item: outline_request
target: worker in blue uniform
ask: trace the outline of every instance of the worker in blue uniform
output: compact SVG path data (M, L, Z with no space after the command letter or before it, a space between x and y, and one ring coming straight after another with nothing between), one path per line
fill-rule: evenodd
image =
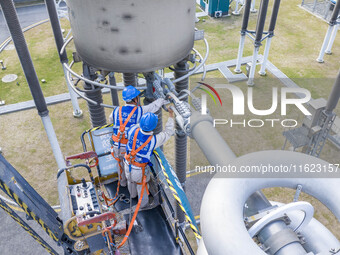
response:
M140 106L140 100L139 96L141 92L132 86L127 86L123 91L122 95L123 99L126 103L125 106L117 107L115 108L110 116L109 120L113 125L112 145L111 152L112 156L118 161L119 169L118 173L119 175L119 182L121 186L125 187L127 184L126 177L124 171L123 161L126 150L127 138L127 133L131 126L138 124L143 114L148 113L154 113L158 111L167 101L163 99L156 99L153 103L144 106Z
M126 149L126 153L124 161L125 165L125 172L128 182L128 187L131 197L135 198L138 194L139 200L141 195L143 177L146 176L146 182L149 182L150 178L150 173L147 166L150 162L153 150L161 146L169 140L175 133L174 126L173 111L169 108L169 118L165 126L165 128L161 133L154 135L153 131L156 127L158 122L158 116L152 113L143 114L139 124L132 126L128 132L128 141ZM141 208L148 206L149 202L148 195L146 194L142 197Z

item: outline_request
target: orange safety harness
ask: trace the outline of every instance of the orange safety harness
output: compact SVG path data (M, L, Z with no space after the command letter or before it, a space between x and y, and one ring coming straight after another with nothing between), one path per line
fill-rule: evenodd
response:
M122 114L122 107L119 108L119 121L120 123L119 130L116 136L114 135L112 135L112 137L113 141L119 143L126 144L128 143L128 139L125 136L125 130L126 126L130 120L137 109L139 107L135 106L137 107L134 107L130 114L128 116L125 122L126 123L123 123Z
M117 135L112 134L112 140L117 143L119 144L118 148L120 149L120 144L127 144L128 140L125 136L125 130L128 123L137 109L138 109L137 105L136 107L134 107L130 114L128 116L125 122L123 124L122 111L122 107L119 108L119 120L120 124L119 129ZM115 204L118 200L119 189L120 185L121 177L124 171L121 160L120 161L119 155L116 156L118 157L115 156L113 150L113 145L111 148L111 154L115 159L118 163L119 167L120 175L117 186L117 190L114 198L112 199L107 198L103 192L102 196L107 206L111 206ZM118 149L118 154L120 153L120 150ZM108 203L111 202L113 203Z

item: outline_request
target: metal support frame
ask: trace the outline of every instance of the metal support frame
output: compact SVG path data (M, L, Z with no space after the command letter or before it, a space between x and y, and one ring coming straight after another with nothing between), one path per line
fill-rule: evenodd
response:
M235 73L241 73L241 62L243 54L244 47L245 41L245 37L247 33L247 31L249 20L251 4L251 0L244 0L246 1L245 5L245 9L244 9L242 25L241 30L241 35L238 53L236 68L234 69Z
M251 0L246 0L241 31L241 35L236 66L235 73L241 73L241 64L243 53L245 41L245 37L248 36L254 43L253 58L250 66L249 77L247 84L250 86L254 86L254 79L260 46L261 46L263 41L267 39L263 60L261 64L261 69L259 72L260 75L265 75L265 72L269 54L271 43L273 37L280 5L281 0L275 0L268 32L264 32L264 27L268 8L269 0L263 0L261 1L259 13L256 27L256 31L248 31L249 16L252 8L252 4Z
M268 59L271 43L272 40L274 36L274 32L277 20L281 0L275 0L274 3L272 11L271 20L269 25L268 34L268 35L264 52L263 60L261 66L259 73L261 76L266 75L266 67Z
M50 20L51 25L55 40L61 64L66 63L68 63L68 59L66 51L62 53L60 53L62 48L64 44L64 39L62 33L60 24L56 8L56 4L54 0L45 0L46 5ZM79 107L79 106L76 93L73 91L68 81L67 76L67 71L63 65L63 68L64 73L66 81L66 82L69 92L73 108L73 116L77 118L81 117L83 115L82 111Z
M340 21L337 21L338 19L339 14L340 10L340 1L337 1L337 2L334 8L331 18L329 22L329 26L326 33L320 52L318 58L315 60L320 63L324 63L324 57L325 53L330 54L331 52L331 48L335 39L336 34L339 27Z
M254 44L254 50L251 68L250 71L248 82L247 81L248 86L253 86L254 84L254 79L257 62L258 54L261 43L263 39L263 34L266 17L268 8L269 0L262 0L260 6L256 29Z
M175 148L175 159L176 173L181 184L185 192L186 173L187 157L187 136L176 122ZM175 79L181 78L186 75L189 71L189 65L186 58L180 62L174 65ZM189 87L189 78L187 78L175 84L176 92L179 93L183 90L187 90ZM176 208L177 216L180 224L185 224L185 215L177 204ZM187 102L187 98L184 100Z

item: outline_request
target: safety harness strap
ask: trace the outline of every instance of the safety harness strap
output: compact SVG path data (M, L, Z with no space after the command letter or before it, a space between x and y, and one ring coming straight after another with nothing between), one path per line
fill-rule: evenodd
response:
M127 144L128 140L125 137L125 129L128 123L137 109L139 107L135 106L128 116L125 122L123 124L122 113L122 107L119 108L119 119L120 125L119 130L117 136L113 135L112 136L113 141L116 142L120 143Z
M139 163L135 161L135 158L138 152L140 152L144 147L148 145L153 137L152 135L148 137L148 138L140 147L136 149L137 137L139 133L140 129L141 128L138 128L135 133L134 135L132 149L129 154L127 154L126 153L125 158L129 163L138 167L147 167L145 166L149 163Z

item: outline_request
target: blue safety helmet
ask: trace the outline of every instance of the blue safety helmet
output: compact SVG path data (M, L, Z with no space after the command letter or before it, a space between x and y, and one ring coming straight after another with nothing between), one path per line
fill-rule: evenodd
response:
M140 95L141 92L134 87L130 85L125 88L124 89L122 94L123 98L123 100L127 102L131 101L135 98Z
M140 123L140 127L143 131L148 132L154 130L156 128L158 121L158 116L153 113L145 113L141 118Z

